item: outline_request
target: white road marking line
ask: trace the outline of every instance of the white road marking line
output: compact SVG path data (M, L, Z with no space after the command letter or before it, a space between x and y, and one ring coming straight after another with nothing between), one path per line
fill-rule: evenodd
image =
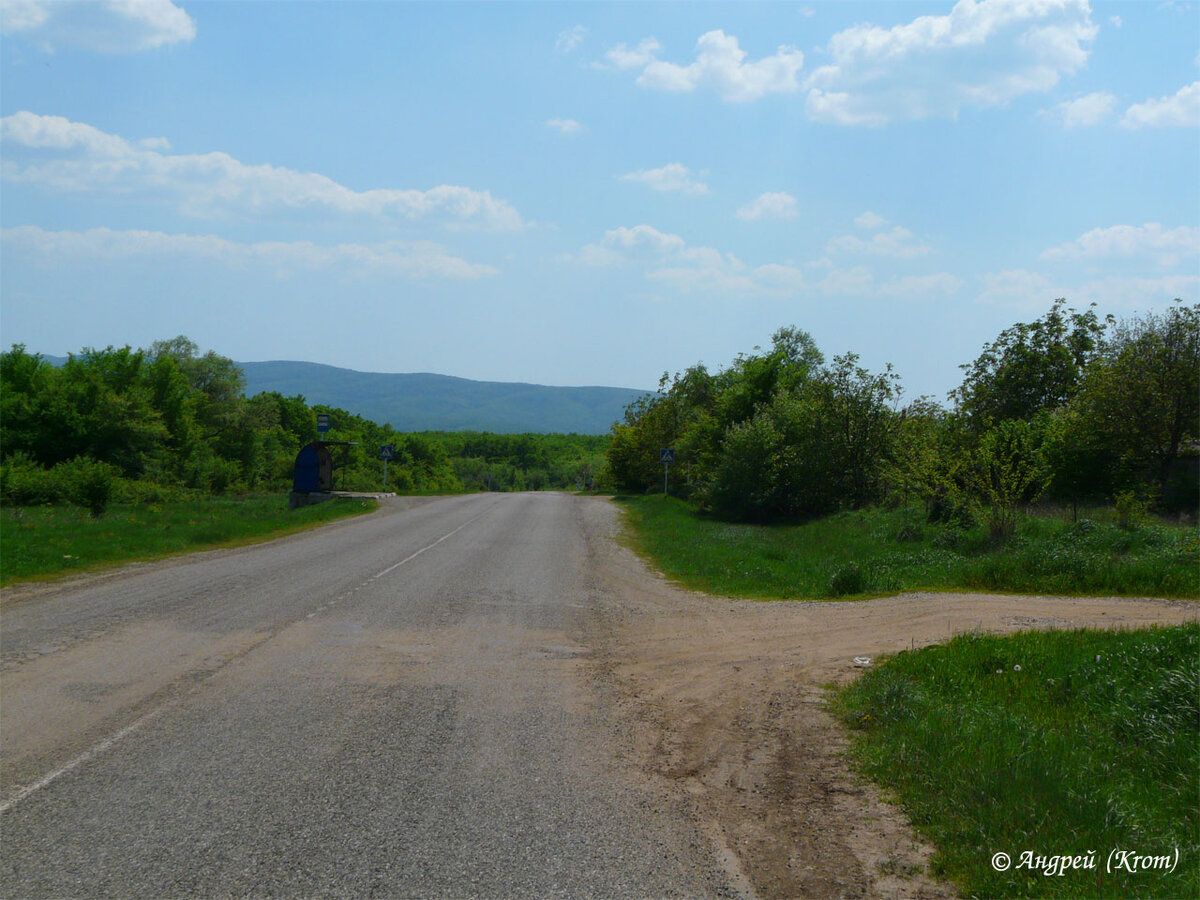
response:
M378 579L409 562L428 550L436 546L454 535L486 514L487 510L486 510L445 535L400 561L392 565L371 577L368 581L373 581Z
M99 742L33 783L19 789L8 799L0 802L0 815L16 805L93 758L105 752L121 740L138 730L176 704L178 699L167 702L145 714L134 722ZM368 579L363 585L380 578L414 559L421 554L448 539L486 514L487 510L397 563L390 566ZM327 603L321 610L329 608L334 603ZM307 614L306 618L311 618L316 612ZM343 595L339 600L350 595Z
M8 799L0 803L0 814L4 813L33 794L49 785L62 776L72 771L91 759L105 752L122 739L140 729L178 702L177 698L167 702L149 712L109 737L102 740L61 766L53 770L37 781L18 790Z

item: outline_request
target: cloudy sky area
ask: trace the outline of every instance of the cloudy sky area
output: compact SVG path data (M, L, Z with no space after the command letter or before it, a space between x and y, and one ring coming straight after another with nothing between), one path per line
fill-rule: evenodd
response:
M300 359L372 371L428 371L488 380L654 387L660 374L700 361L719 369L787 324L810 330L827 356L853 349L873 369L893 362L909 395L946 395L984 343L1010 324L1042 315L1057 296L1124 317L1200 297L1200 11L1195 3L967 0L955 3L523 4L55 2L2 0L0 341L52 354L184 335L235 360Z

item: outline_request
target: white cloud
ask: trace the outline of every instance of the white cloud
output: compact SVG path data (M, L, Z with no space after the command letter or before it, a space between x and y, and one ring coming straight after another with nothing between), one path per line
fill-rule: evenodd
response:
M583 126L577 120L571 119L555 118L547 121L546 126L558 131L562 134L567 135L578 134L583 130Z
M644 184L657 191L678 191L688 194L706 194L710 192L706 184L695 179L687 167L679 163L671 163L660 168L633 172L619 176L620 180Z
M1130 106L1121 121L1121 125L1130 128L1155 127L1200 127L1200 80L1183 87L1173 95L1156 99L1149 99L1142 103Z
M514 207L487 192L454 185L441 185L428 190L388 189L352 190L325 176L268 165L247 165L224 153L168 154L152 147L162 147L166 139L151 139L151 149L66 118L19 112L0 120L0 142L7 145L2 169L3 179L69 192L141 195L151 200L173 204L186 215L197 216L293 214L301 209L395 221L434 217L452 225L514 230L525 226ZM41 151L25 164L18 162L19 150L60 151L47 160Z
M655 59L655 54L662 48L657 40L651 37L642 40L636 48L630 49L622 43L606 52L605 57L611 66L622 71L644 67Z
M961 108L999 106L1027 93L1049 91L1063 77L1084 66L1097 29L1091 22L1088 0L959 0L948 15L921 17L889 29L868 24L856 25L834 35L827 46L833 62L817 69L806 79L808 115L815 120L847 125L881 125L892 121L956 115Z
M1088 231L1075 240L1044 251L1041 256L1048 260L1109 260L1148 257L1165 267L1172 267L1186 259L1193 263L1200 262L1200 228L1191 226L1168 228L1159 223L1148 223L1141 226L1120 225Z
M378 273L416 278L478 279L499 274L493 266L472 263L449 254L441 245L428 241L320 246L307 241L239 243L210 235L181 235L152 231L99 228L86 231L47 231L35 226L20 226L0 231L6 248L56 262L86 258L108 261L144 257L202 259L230 266L260 265L285 272L312 271L337 268L353 272Z
M871 211L866 211L853 220L860 227L869 230L874 230L879 228L888 223L887 219Z
M185 11L169 0L85 0L79 3L68 0L5 0L0 7L0 23L5 34L22 34L36 41L50 51L62 47L80 48L103 53L118 54L150 50L171 44L191 41L196 35L196 24Z
M557 38L555 47L556 51L563 54L567 54L573 52L581 44L585 37L588 29L582 25L576 25L571 28L561 31Z
M797 215L797 199L786 192L768 192L762 194L752 202L738 209L736 213L737 217L745 221L756 221L762 219L783 219L792 218Z
M1067 128L1095 126L1109 118L1116 106L1117 98L1109 92L1094 92L1072 100L1062 102L1049 109L1040 111L1039 115L1058 122Z
M1109 22L1116 28L1121 28L1123 24L1122 18L1118 14L1110 17Z
M1045 311L1055 298L1066 297L1076 309L1095 302L1102 309L1114 311L1144 308L1147 303L1168 303L1177 297L1192 303L1200 298L1200 275L1171 275L1156 277L1142 277L1108 276L1073 285L1056 282L1041 273L1024 270L1008 270L984 275L980 278L982 288L976 298L979 302L1016 308L1027 311Z
M806 283L800 268L783 264L768 264L756 267L748 266L735 256L710 247L691 246L679 235L663 232L647 224L630 227L620 227L607 231L600 242L587 245L574 257L565 258L588 266L611 267L636 263L644 267L646 279L684 293L714 293L732 296L790 296L801 290Z
M700 36L696 45L696 58L685 66L657 59L661 45L652 38L644 40L632 51L622 44L606 53L606 59L619 70L642 68L636 83L644 88L677 92L689 92L699 88L711 88L723 99L730 102L747 102L757 100L769 93L790 93L799 90L797 74L803 65L803 53L786 45L778 47L775 54L756 61L746 61L747 53L741 49L737 38L715 29Z
M868 240L864 240L854 235L846 235L832 239L827 246L828 253L840 252L875 255L906 259L924 255L931 251L928 246L915 240L915 234L899 225L888 230L878 232Z
M980 279L983 285L977 297L978 302L995 305L1020 307L1026 309L1046 309L1054 299L1065 295L1054 287L1053 282L1043 274L1024 270L1006 270L998 272L984 274Z

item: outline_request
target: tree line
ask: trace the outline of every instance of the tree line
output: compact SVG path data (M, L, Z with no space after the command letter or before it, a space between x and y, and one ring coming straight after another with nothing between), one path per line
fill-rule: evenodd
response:
M810 334L792 326L777 331L768 349L757 348L716 373L699 364L661 380L658 393L634 402L614 427L605 476L618 491L650 492L664 488L659 448L676 449L672 489L691 498L702 509L733 520L762 521L802 519L883 502L924 504L931 519L952 520L984 515L996 536L1011 534L1017 509L1043 498L1070 504L1116 501L1123 514L1149 508L1197 513L1200 403L1200 306L1177 302L1167 310L1122 321L1075 309L1059 298L1043 317L1007 328L964 368L963 383L949 395L946 407L927 396L904 402L899 378L889 365L883 372L867 371L852 352L826 360Z
M316 416L329 413L332 426L327 438L351 444L334 448L337 488L378 491L383 485L379 448L389 443L395 450L388 467L388 488L402 492L454 492L468 490L515 490L570 487L601 463L608 438L576 435L491 435L479 433L402 433L344 410L269 391L246 397L244 375L234 362L181 336L143 348L84 349L57 366L19 345L0 355L0 499L9 504L74 502L100 512L109 500L150 502L207 494L238 494L289 489L298 448L317 438Z

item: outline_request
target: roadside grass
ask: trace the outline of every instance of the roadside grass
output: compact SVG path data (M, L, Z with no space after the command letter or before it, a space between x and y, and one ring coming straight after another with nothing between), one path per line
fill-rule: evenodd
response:
M148 504L112 504L104 515L95 519L83 508L65 505L1 508L0 513L0 585L135 561L147 560L198 550L257 542L310 528L340 518L377 509L376 501L342 498L290 511L286 495L243 499L216 498Z
M971 635L892 657L835 695L832 708L852 730L851 756L862 772L892 791L913 822L937 847L930 864L935 874L956 882L965 897L1200 897L1200 623L1132 632L1034 632L1002 637ZM1095 866L1050 875L1044 869L1051 857L1090 857ZM1174 872L1109 855L1120 849L1141 857L1168 857ZM1012 868L998 872L991 861L1000 852L1008 854ZM1037 857L1047 858L1042 868L1033 868Z
M635 546L669 576L692 588L722 595L766 599L800 599L851 598L916 590L971 590L1026 593L1200 598L1200 528L1146 522L1130 529L1098 519L1075 523L1034 516L1022 517L1015 536L1003 545L993 543L984 525L969 529L927 523L919 509L869 509L844 512L802 524L764 525L732 524L699 515L684 501L656 496L617 498L628 513Z

